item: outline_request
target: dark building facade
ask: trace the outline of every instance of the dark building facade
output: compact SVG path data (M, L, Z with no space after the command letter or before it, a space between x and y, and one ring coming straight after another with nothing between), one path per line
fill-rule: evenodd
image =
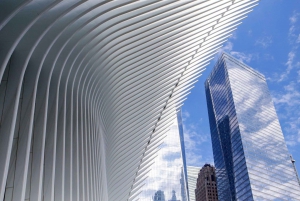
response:
M154 201L165 201L165 197L164 192L165 191L159 190L155 193L153 200Z
M217 186L216 182L215 167L214 167L209 164L205 164L201 169L198 175L196 188L195 191L195 195L196 201L218 201Z
M236 200L300 200L300 188L296 178L283 135L271 96L269 92L265 77L263 75L226 54L223 54L212 71L205 83L206 96L207 102L214 158L217 180L218 194L219 200L233 201Z

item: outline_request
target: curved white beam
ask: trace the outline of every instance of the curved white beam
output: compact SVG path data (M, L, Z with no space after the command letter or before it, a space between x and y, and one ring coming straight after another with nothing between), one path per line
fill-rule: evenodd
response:
M169 126L193 85L217 50L255 4L258 0L162 1L118 1L74 0L70 1L52 0L27 0L10 1L6 0L0 2L0 115L0 200L30 200L34 201L75 200L79 201L108 200L138 200L138 195L154 158Z

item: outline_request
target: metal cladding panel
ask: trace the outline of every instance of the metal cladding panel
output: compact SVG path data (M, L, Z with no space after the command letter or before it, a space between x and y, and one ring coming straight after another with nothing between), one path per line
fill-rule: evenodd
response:
M156 151L183 101L197 79L217 50L228 37L257 1L242 0L180 1L99 1L23 0L10 1L0 1L0 115L0 200L43 200L47 201L60 200L134 200L151 166L152 156Z

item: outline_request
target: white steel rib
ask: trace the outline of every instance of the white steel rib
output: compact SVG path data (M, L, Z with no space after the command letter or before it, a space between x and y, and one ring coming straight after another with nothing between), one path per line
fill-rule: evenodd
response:
M257 0L154 1L46 0L2 0L0 4L0 127L0 200L11 201L29 200L34 201L52 201L137 200L142 185L147 176L158 147L163 141L165 133L176 116L176 111L180 107L199 76L215 53L256 4Z

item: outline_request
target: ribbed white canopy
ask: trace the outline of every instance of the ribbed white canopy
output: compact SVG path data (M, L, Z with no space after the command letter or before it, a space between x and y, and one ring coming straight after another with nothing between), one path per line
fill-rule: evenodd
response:
M178 109L209 61L245 16L256 4L257 0L161 1L108 1L92 0L86 1L64 0L5 0L0 2L0 115L0 200L10 200L51 201L70 200L79 201L108 200L112 201L125 200L135 200L151 166L153 157Z

